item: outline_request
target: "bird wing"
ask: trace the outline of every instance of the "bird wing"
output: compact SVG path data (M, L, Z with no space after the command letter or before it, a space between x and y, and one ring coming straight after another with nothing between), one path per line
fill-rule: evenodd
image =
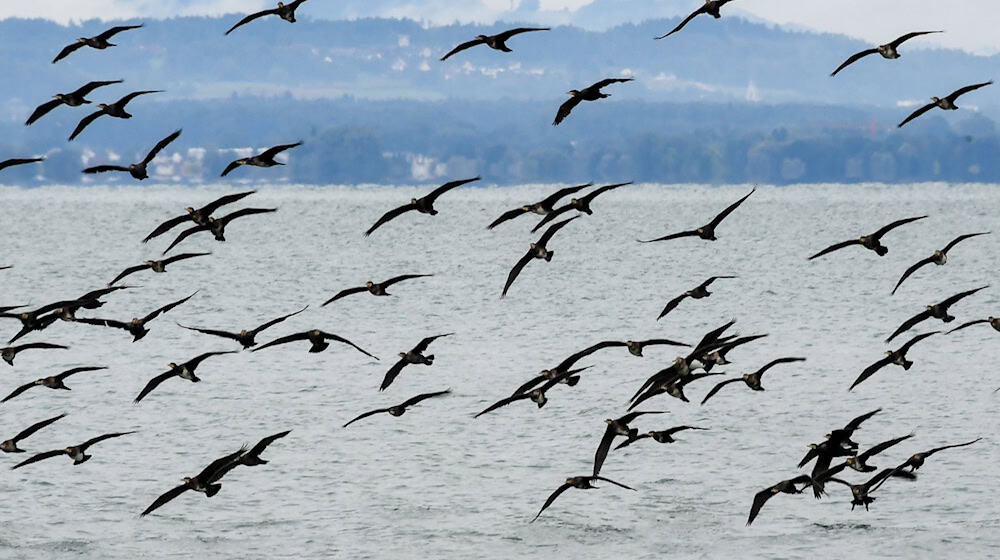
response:
M144 397L157 388L159 384L172 377L178 375L177 371L173 369L154 377L148 382L135 399L134 403L140 402Z
M261 325L250 331L256 335L258 333L286 320L287 319L303 312L308 308L308 305L295 312L276 318Z
M424 197L425 201L432 203L440 196L446 192L453 189L468 183L480 180L482 178L476 175L476 177L448 182L435 189L429 194Z
M651 340L641 341L639 345L643 347L653 345L667 345L683 347L689 347L691 345L680 342L675 341L668 339L649 339Z
M211 255L211 252L204 252L200 253L184 253L173 256L163 260L163 265L168 265L174 262L191 258Z
M532 228L531 232L533 233L537 231L547 224L554 220L559 216L574 209L573 205L567 204L557 208L543 216L541 220Z
M150 313L141 320L144 322L150 322L161 314L166 313L178 306L186 302L199 292L197 291L190 295L177 301L168 304Z
M68 140L71 141L76 137L88 126L95 120L106 113L103 109L100 109L83 118L78 124L70 136Z
M357 421L362 419L376 414L388 412L391 409L387 408L380 408L382 409L377 409L366 412L354 418L342 426L344 428Z
M442 61L457 53L475 46L486 43L484 39L478 39L478 38L460 44L455 47L440 59Z
M95 39L107 40L116 34L123 31L140 28L143 27L143 23L138 25L124 26L117 26L107 30L96 36Z
M593 477L598 475L603 464L611 447L611 445L616 434L612 426L609 424L606 428L595 454L593 473Z
M494 403L474 416L474 418L478 418L478 417L502 407L517 401L530 398L530 394L523 392L515 392L515 394L504 398Z
M106 366L90 366L86 367L79 367L70 369L59 374L54 377L59 380L64 380L70 376L79 373L92 371L96 371L108 369Z
M520 386L513 392L511 396L516 396L523 395L546 379L544 375L538 375ZM499 405L504 406L510 402Z
M29 437L39 430L66 416L66 414L60 414L60 415L44 420L32 425L18 433L12 440L16 442Z
M236 219L246 216L267 213L272 213L277 211L277 208L244 208L226 215L218 219L224 226Z
M982 83L966 86L957 90L949 95L947 99L953 102L966 93L970 92L988 85L990 85L994 82L991 79L990 81Z
M558 497L560 495L572 486L569 484L563 484L556 489L552 494L550 494L541 508L531 522L537 519Z
M618 450L628 446L637 441L642 439L651 438L652 436L647 433L643 433L645 434L640 434L633 438L629 438L625 440L613 449Z
M113 165L101 165L97 166L91 167L83 169L83 173L92 174L115 171L126 172L130 171L128 167Z
M941 331L931 331L933 332L924 333L917 336L913 338L904 344L896 353L905 354L912 346L924 339L935 334L937 334Z
M180 233L168 247L163 252L164 255L174 247L188 237L196 233L204 231L209 231L211 228L207 225L196 225Z
M425 338L420 341L412 350L415 353L421 353L426 350L431 343L435 340L439 338L451 335L455 333L447 333L445 334L437 335Z
M237 352L234 351L218 351L214 352L210 352L202 354L192 359L185 363L189 370L193 370L199 366L201 362L210 357L227 354L232 354Z
M16 350L19 352L24 350L33 349L69 349L69 347L67 346L49 343L37 342L39 343L32 343L26 344L16 347Z
M859 459L866 460L886 450L907 439L913 437L913 433L908 435L888 440L880 443L868 449L864 452L858 455Z
M668 33L661 36L656 37L653 39L662 39L675 33L679 31L689 22L694 18L699 15L703 13L707 13L707 5L703 5L688 16L684 20Z
M376 360L379 360L379 358L368 352L352 342L347 339L334 334L327 333L323 333L324 338L334 340L341 343L346 344L354 348L360 352Z
M635 489L625 485L610 479L595 475L591 477L594 480L598 480L610 483L625 489L633 490Z
M927 34L940 33L943 31L922 31L918 32L914 32L908 33L896 39L889 44L894 48L897 48L904 42L915 37Z
M558 231L569 223L579 218L579 216L576 216L549 226L536 243L537 246L545 246ZM547 217L553 214L550 213Z
M164 222L158 226L142 240L143 244L154 238L181 224L191 220L190 215L184 214L173 218Z
M403 359L398 360L386 373L380 387L380 391L383 391L390 386L395 379L400 373L404 367L409 364Z
M852 433L860 427L862 423L863 423L882 410L883 409L879 408L867 413L861 415L851 420L843 429L846 432Z
M368 289L364 286L352 288L346 289L339 292L331 298L324 302L321 306L325 306L337 300L352 294L366 292Z
M202 470L196 477L200 481L204 484L208 484L217 481L226 473L230 470L230 465L246 452L246 448L243 447L238 450L215 460Z
M588 182L590 183L559 189L538 203L541 207L553 207L557 201L564 197L577 192L585 188L592 186L594 182Z
M307 332L293 334L278 338L255 348L253 352L259 351L269 347L287 343L290 342L308 339L309 333Z
M572 111L582 100L579 96L572 96L559 106L559 108L552 124L557 125L564 121L563 120L569 116Z
M83 47L85 43L81 41L77 41L63 48L52 61L53 64L64 58L73 52Z
M906 270L897 283L892 292L893 296L903 282L916 271L924 266L933 263L936 258L932 256L917 262Z
M144 90L130 93L118 100L115 104L116 104L123 108L134 98L142 95L154 93L160 93L164 90Z
M706 288L712 284L715 280L720 279L732 279L737 277L735 276L712 276L702 283L699 287L702 288Z
M841 242L830 246L815 254L808 258L808 260L813 260L820 257L835 251L854 245L860 245L861 243L860 239L853 239L847 241Z
M89 324L99 326L128 330L129 326L127 323L117 320L94 318L78 318L74 321L77 323Z
M202 207L198 211L198 213L205 217L209 216L222 206L227 205L240 200L258 191L252 190L223 196ZM188 216L184 216L185 218L189 218Z
M862 485L866 493L872 491L879 486L893 474L894 470L893 468L886 468L881 471Z
M229 163L219 177L224 177L232 171L237 168L244 164L245 160L241 158L233 161Z
M947 254L949 250L962 241L966 239L974 237L989 234L992 232L977 232L979 233L966 234L959 236L954 239L943 248L941 252Z
M936 103L929 103L916 110L913 112L901 122L897 125L899 129L909 122L920 116L937 106Z
M383 288L388 287L396 283L410 279L433 276L432 274L407 274L403 275L397 276L382 282L381 284Z
M539 31L547 31L551 28L532 28L522 27L505 31L496 35L497 38L504 42L513 36L517 34L528 32Z
M746 195L732 204L715 217L710 223L709 225L713 228L717 227L723 220L737 208L750 196L755 192L756 188L755 187Z
M932 449L923 453L924 457L928 457L940 451L953 448L968 446L980 441L981 438L977 438L977 439L967 442L959 444L948 445L935 448Z
M522 207L519 207L505 212L488 226L488 229L493 229L500 224L515 218L519 216L529 212Z
M24 392L37 385L34 381L33 381L17 388L4 398L0 402L1 403L6 402L18 396Z
M596 197L605 192L616 189L620 187L630 185L634 183L630 181L628 182L606 185L592 191L582 198L583 201L588 204L593 201Z
M987 323L991 322L987 319L980 319L965 323L954 329L948 331L948 335L959 330L965 329L965 328L979 324Z
M289 434L291 430L280 432L266 437L262 439L252 448L247 453L247 455L254 456L258 456L272 443L276 440L284 437Z
M950 297L939 303L939 307L940 306L947 308L953 305L964 298L974 294L979 291L989 287L988 285L978 288L958 293Z
M72 94L75 96L84 97L94 90L98 88L123 82L123 80L114 80L110 81L91 81L78 89Z
M141 264L127 268L120 273L110 282L107 284L110 286L116 283L123 278L133 273L152 268L152 265L148 264Z
M0 162L0 170L13 166L44 161L45 158L13 158L15 159L10 159ZM10 268L9 266L5 268Z
M368 236L385 223L390 221L404 213L412 210L416 210L418 206L412 202L396 208L387 212L372 226L365 232L365 236Z
M179 129L158 142L142 161L143 164L148 164L153 161L158 153L164 149L168 145L175 140L181 135L182 130Z
M670 240L679 238L683 237L694 236L699 236L698 232L694 230L690 230L667 235L662 237L649 240L637 240L638 242L643 243L647 243Z
M894 356L890 355L868 366L853 383L849 388L849 391L870 377L882 368L894 362Z
M678 306L681 301L688 297L688 293L684 293L667 302L667 303L656 319L658 320L660 319Z
M24 461L21 462L11 467L12 470L34 463L47 459L65 454L64 449L58 449L37 454Z
M928 216L920 216L907 218L895 221L883 227L870 236L876 239L879 239L890 231L905 224L926 218Z
M446 390L420 394L409 399L398 405L404 408L414 405L426 399L427 399L451 393L450 389Z
M751 525L767 501L778 493L777 485L765 489L755 494L746 524L747 526Z
M810 448L810 449L800 462L798 463L797 467L801 468L810 462L811 460L819 455L819 452L817 448Z
M877 48L872 48L864 50L852 55L833 71L830 75L831 77L835 76L846 67L866 56L880 52Z
M734 378L719 383L714 386L707 394L703 399L700 404L702 405L713 396L720 390L725 386L729 384L742 381L742 378Z
M64 102L56 98L38 106L29 117L26 121L24 125L30 125L49 112L63 103Z
M772 361L761 368L754 373L758 376L761 376L768 370L778 364L806 361L806 358L792 357L784 357Z
M237 28L258 18L270 15L276 15L280 12L277 8L265 10L248 15L242 19L223 34L228 35Z
M270 148L259 154L260 158L265 160L272 159L278 154L286 150L297 147L304 143L300 141L295 143L289 144L278 145Z
M618 341L603 341L582 350L571 355L554 368L556 371L565 372L568 368L581 359L599 350L610 347L626 346L626 343Z
M534 250L530 248L527 253L519 259L509 273L502 292L501 297L505 297L508 290L525 266L534 259Z
M108 439L115 438L130 434L135 433L134 431L127 431L129 432L112 433L104 434L93 438L79 445L80 450L84 451L92 445Z
M235 340L239 340L239 335L235 333L231 333L226 331L198 328L185 326L177 323L181 327L190 330L196 331L201 333L230 339Z
M846 461L827 469L814 477L813 477L817 482L821 483L826 481L833 477L837 474L844 470L848 466Z
M140 514L140 517L144 516L152 512L168 502L169 502L191 488L187 484L183 484L168 491L160 496Z

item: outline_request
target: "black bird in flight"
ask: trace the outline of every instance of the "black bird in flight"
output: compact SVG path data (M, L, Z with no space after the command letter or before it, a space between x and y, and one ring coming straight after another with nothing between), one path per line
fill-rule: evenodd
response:
M220 176L224 177L237 168L243 165L247 165L266 168L285 164L277 161L274 159L276 155L286 150L294 148L304 143L300 141L295 143L275 146L256 155L250 157L237 159L229 163Z
M450 389L447 390L421 394L411 398L400 404L386 408L375 409L364 413L354 418L343 425L344 428L357 421L370 416L381 413L388 413L395 417L403 415L409 407L415 405L423 400L444 395L450 393Z
M184 253L161 260L148 260L139 265L127 268L117 275L107 286L111 286L123 278L131 274L144 270L151 270L156 273L162 273L166 272L166 266L174 262L191 258L211 255L211 253Z
M13 158L1 161L0 162L0 171L9 167L34 163L45 161L45 157L38 157L36 158Z
M41 421L26 428L12 438L0 443L0 451L7 453L24 453L25 451L17 446L18 442L29 437L39 430L57 421L66 416L66 414L60 414L60 415Z
M210 498L217 494L221 489L221 484L217 482L226 474L240 464L239 459L246 451L245 447L240 450L215 460L198 474L193 477L185 477L182 484L168 491L160 496L140 514L140 517L147 515L188 490L192 490L203 493Z
M530 244L529 250L519 260L511 270L509 274L502 292L501 297L505 297L508 290L525 266L534 259L543 259L547 262L552 260L555 251L547 250L547 244L556 233L567 224L580 216L575 216L566 220L551 225L543 234L537 242Z
M707 289L716 279L733 279L737 276L712 276L694 289L689 290L669 301L657 317L657 321L669 313L674 309L686 298L690 297L694 299L700 299L708 297L712 294Z
M191 235L201 232L207 231L212 233L215 240L221 242L226 242L225 230L229 223L234 220L242 217L259 214L276 212L277 208L243 208L217 219L210 216L204 225L196 225L180 233L168 247L162 252L165 254L178 244Z
M867 464L868 460L894 446L901 442L913 437L913 433L905 436L895 438L880 443L853 457L849 457L843 462L827 470L816 477L817 484L821 484L825 481L839 473L846 468L850 468L855 471L860 472L875 472L878 468Z
M755 192L756 186L749 193L728 207L719 214L709 223L694 230L690 230L667 235L662 237L650 240L638 240L642 243L648 243L669 240L691 236L698 237L704 240L713 241L717 239L715 235L715 229L720 225L722 221L745 201L750 196Z
M69 349L69 347L61 345L48 343L31 343L22 345L2 348L0 348L0 359L2 359L10 365L13 366L13 362L17 354L25 350L38 349Z
M150 321L184 303L198 293L197 291L180 300L168 304L151 312L147 315L141 318L134 318L128 322L124 322L115 320L94 318L77 318L76 322L125 330L132 334L134 342L144 338L149 331L146 326Z
M679 31L688 23L697 16L701 14L707 14L712 16L716 19L721 18L720 8L731 0L705 0L705 4L689 15L676 27L666 34L653 38L659 40L671 35Z
M318 330L312 330L278 338L252 350L254 352L270 347L291 342L304 340L309 341L311 345L308 351L311 353L318 353L323 351L331 345L327 340L333 340L351 346L360 352L376 360L379 359L350 341L335 334L328 333Z
M608 185L600 187L580 198L572 198L569 203L545 215L531 231L535 232L564 213L573 210L575 210L591 216L593 212L590 205L596 197L605 192L616 189L623 186L632 185L631 181L628 182Z
M946 110L957 110L959 107L954 103L960 96L993 83L991 79L990 81L982 83L970 85L959 89L950 94L946 98L931 97L932 102L918 109L912 113L897 126L901 128L910 121L922 115L928 111L936 107Z
M84 98L95 89L105 86L124 82L122 80L116 80L112 81L92 81L72 92L68 93L57 93L52 100L38 106L29 117L24 125L31 125L43 116L60 105L64 104L71 107L76 107L85 104L92 103Z
M855 431L867 420L879 412L880 408L857 417L852 420L843 428L834 430L827 434L827 439L819 444L808 444L810 449L799 463L797 468L801 468L814 459L816 459L811 476L815 481L819 475L829 470L833 457L847 457L855 455L858 444L851 439ZM814 487L814 494L818 499L822 494L823 486L817 483Z
M947 445L914 454L903 463L894 469L894 477L896 471L901 471L909 466L911 473L922 467L926 459L939 451L972 445L983 438L978 438L968 442L957 444Z
M780 482L755 494L746 525L748 526L752 524L762 508L769 499L781 493L790 494L799 494L803 493L805 489L813 485L813 479L808 475L800 475L800 476ZM801 489L796 486L800 484L805 484Z
M260 458L260 455L271 443L288 435L291 430L287 430L266 437L260 440L253 448L239 456L238 461L240 465L249 467L262 465L268 463L268 461Z
M282 19L291 23L296 23L295 13L296 9L307 0L295 0L287 4L278 1L276 8L265 10L251 14L245 17L224 33L227 35L237 28L258 18L270 15L277 15Z
M141 28L143 24L138 25L124 26L116 26L95 36L88 38L80 38L75 42L63 48L57 56L52 61L53 64L64 58L73 52L85 46L100 50L117 45L109 42L109 39L118 33L123 31Z
M309 306L305 306L300 310L277 318L269 321L251 330L242 330L238 333L218 330L190 327L179 324L177 325L183 328L209 335L231 339L240 343L244 350L256 345L255 336L261 332L281 322L306 310Z
M933 318L939 319L946 323L951 322L956 318L948 313L949 308L961 300L982 290L990 286L988 285L956 294L936 304L926 306L925 310L907 320L894 331L886 340L887 343L900 334L907 331L922 321Z
M544 199L538 202L522 206L508 211L504 213L489 225L487 229L492 229L505 222L511 220L527 213L532 213L544 216L549 213L554 211L554 206L561 198L577 192L594 184L592 182L586 184L560 189Z
M890 43L884 44L877 47L861 51L851 56L831 73L831 77L835 76L843 69L864 57L874 54L879 54L886 59L899 59L898 47L904 42L918 36L935 33L940 33L943 31L922 31L920 32L912 32L899 37Z
M138 403L147 395L154 390L163 382L172 377L179 377L197 383L201 380L195 373L195 371L202 361L210 357L227 354L237 353L234 351L222 351L220 352L210 352L202 354L183 363L179 364L172 362L168 364L168 371L156 376L150 380L135 399L134 402Z
M859 245L865 248L873 251L879 256L885 256L888 252L888 248L881 244L881 237L896 228L909 223L926 218L928 216L917 216L898 220L891 223L871 234L854 239L834 244L809 257L808 260L812 260L843 248L855 245Z
M75 466L81 464L89 460L92 456L85 453L90 446L105 440L135 433L134 431L119 433L109 433L91 439L79 445L37 454L10 468L13 470L46 459L63 455L69 456L73 461Z
M82 173L93 174L114 171L126 172L139 181L148 178L147 167L164 148L180 136L182 130L178 130L158 142L142 161L127 166L109 165L100 165L84 169Z
M555 118L552 124L557 125L567 118L575 107L582 101L594 101L608 97L611 95L600 92L602 88L615 83L633 81L635 78L608 78L593 84L581 90L571 90L567 92L570 97L567 101L560 105Z
M629 439L635 439L638 434L638 428L632 428L629 424L641 415L650 414L660 414L664 411L638 411L628 413L616 419L605 419L607 426L595 454L595 458L593 470L593 475L598 476L613 442L614 438L618 436L624 436Z
M489 36L485 35L477 35L475 39L458 45L440 59L442 61L459 52L481 44L484 44L495 50L506 52L513 52L506 46L505 42L513 36L521 33L537 31L547 31L551 28L517 28L505 31L501 33Z
M879 487L886 480L893 474L893 468L888 468L881 471L863 484L852 484L840 479L833 477L828 478L823 482L835 482L846 486L852 491L852 511L858 506L864 506L867 512L870 505L876 499L868 494Z
M932 331L934 332L925 333L918 335L907 342L897 350L890 350L886 352L886 357L872 364L865 369L848 389L851 390L884 367L893 364L901 366L904 370L908 371L912 366L913 362L906 359L906 354L912 346L924 339L941 331Z
M71 390L64 383L65 379L77 373L102 370L107 369L107 367L102 366L100 367L79 367L68 370L56 375L38 379L30 383L20 386L0 401L1 402L6 402L14 398L33 387L42 386L53 389Z
M163 90L146 90L131 93L111 104L97 104L98 110L83 118L78 124L68 139L70 141L74 140L83 130L98 118L105 115L112 117L123 119L129 119L133 116L125 110L126 106L131 100L140 95L163 92Z
M726 385L742 381L753 391L765 391L761 384L761 379L764 373L774 366L779 364L805 361L805 358L791 357L775 359L756 371L737 378L730 379L719 383L710 390L700 403L702 405Z
M991 316L985 319L980 319L967 322L951 330L946 334L950 334L959 330L965 329L965 328L980 324L988 324L996 331L1000 332L1000 317L995 317Z
M391 295L385 290L390 286L398 282L417 278L434 276L430 274L407 274L394 277L382 282L378 283L367 281L364 286L352 288L344 289L322 304L324 306L346 296L359 293L368 292L375 296L387 296Z
M437 215L438 211L434 208L433 204L438 197L450 190L468 183L480 180L481 177L477 176L473 178L453 181L443 184L424 197L411 199L410 203L401 206L387 212L372 226L365 233L366 238L377 229L384 224L409 211L417 211L424 214Z
M922 267L929 264L942 265L947 264L947 253L956 245L963 240L982 235L988 234L991 232L980 232L969 234L961 235L957 237L940 250L935 250L932 255L916 263L906 270L893 289L892 294L894 295L900 286L909 276Z
M569 478L548 497L536 516L530 521L533 522L565 491L571 487L584 490L599 488L591 484L596 481L601 481L610 483L625 489L633 490L635 489L607 478L594 475L596 476L578 476Z
M407 352L402 352L398 354L400 358L386 373L380 387L380 391L387 389L406 366L412 364L432 365L434 361L434 355L425 355L423 354L432 342L439 338L449 336L455 333L447 333L422 339L417 345Z
M547 391L558 384L566 384L574 387L580 379L576 374L588 368L573 369L562 373L552 373L554 370L546 370L547 375L538 376L543 380L547 380L542 386L532 389L539 381L533 380L515 391L512 395L499 400L474 416L475 418L520 400L530 400L536 404L538 408L543 408L548 401L546 395Z
M629 446L636 441L644 439L652 439L659 443L674 443L677 441L672 437L676 432L687 430L707 430L707 428L703 428L692 426L683 425L670 428L666 430L656 431L650 431L643 434L639 434L632 438L627 439L614 448L617 450Z
M204 206L198 209L189 206L185 209L187 213L170 219L161 224L141 241L145 243L154 238L168 231L181 224L191 221L198 225L207 225L209 217L220 207L237 201L256 192L257 191L253 190L223 196Z

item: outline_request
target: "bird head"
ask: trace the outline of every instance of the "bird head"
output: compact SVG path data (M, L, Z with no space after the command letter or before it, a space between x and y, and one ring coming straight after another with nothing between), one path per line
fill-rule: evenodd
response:
M531 207L529 206L522 206L521 209L522 211L527 212L531 211Z
M405 352L401 352L397 355L401 358L405 358L407 354Z
M321 331L317 329L314 329L310 334L317 337L322 335Z
M171 369L175 369L179 366L176 363L172 362L171 361L168 365L168 368Z
M182 480L184 484L190 484L193 480L193 478L191 477L183 477Z
M818 445L814 443L809 443L807 447L811 449L815 449L819 446Z
M610 425L614 423L614 420L612 419L607 419L605 420L606 424Z
M283 8L285 6L284 3L279 1L277 4L278 9L279 8Z
M893 351L889 350L885 352L887 356L891 356L893 355Z
M151 260L147 260L142 263L146 265L152 266L156 264L156 261Z
M571 96L575 96L579 95L580 91L578 90L572 89L568 91L567 94Z
M534 243L530 243L530 247L531 249L535 249L536 248L536 244Z
M59 99L57 100L63 101L66 97L64 94L60 93L53 95L54 100L55 99Z
M102 103L101 103L96 106L100 109L105 110L109 108L109 105Z
M845 462L850 466L854 466L858 464L858 461L857 457L848 457Z
M187 214L193 214L195 213L195 209L194 208L189 206L184 209L189 213Z
M366 288L370 288L374 286L374 283L371 281L367 281L365 284Z
M931 100L935 103L937 103L941 101L941 99L937 97L931 97Z
M489 37L485 35L479 34L481 35L477 35L476 38L477 39L481 41L486 41Z
M925 307L927 311L933 311L934 307L933 305L926 305Z
M240 335L242 337L244 337L248 335L249 334L247 330L243 329L245 330L241 330Z
M410 204L417 204L418 200L415 198L411 198Z

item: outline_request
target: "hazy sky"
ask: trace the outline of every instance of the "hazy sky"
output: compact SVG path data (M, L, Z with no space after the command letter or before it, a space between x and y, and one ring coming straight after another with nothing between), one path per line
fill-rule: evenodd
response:
M874 43L887 42L908 31L942 29L948 33L920 40L924 44L960 48L980 54L1000 54L1000 37L995 30L1000 18L1000 0L964 0L953 2L937 0L737 0L723 8L723 14L743 14L774 22L851 35ZM546 21L571 21L573 11L595 1L611 7L620 0L311 0L301 8L301 15L325 18L376 16L407 17L438 24L460 21L491 22L520 7L520 18L535 5L549 16ZM267 0L35 0L24 2L0 1L0 19L13 16L44 17L65 23L94 17L131 18L152 18L176 15L218 15L224 13L246 13L273 6L275 2ZM647 0L660 13L686 14L701 5L701 0Z

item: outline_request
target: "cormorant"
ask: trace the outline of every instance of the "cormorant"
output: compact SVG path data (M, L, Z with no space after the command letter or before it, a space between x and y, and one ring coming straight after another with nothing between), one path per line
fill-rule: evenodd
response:
M607 478L594 475L596 476L579 476L567 478L564 484L557 488L546 500L542 507L531 522L535 521L555 500L558 496L571 487L585 490L599 488L591 484L596 481L604 481L626 489L633 490L635 489Z
M694 430L707 430L707 428L703 428L692 426L683 425L660 431L650 431L646 433L637 435L633 438L629 438L614 448L617 450L626 447L639 440L650 438L659 443L674 443L676 440L672 437L674 433L685 430L693 429Z
M946 110L956 110L959 108L954 102L962 95L993 83L992 79L990 81L982 83L970 85L959 89L944 98L931 97L932 102L918 109L912 113L898 125L899 128L928 111L936 107Z
M580 198L572 198L569 203L545 215L531 231L535 232L545 225L554 220L563 213L573 210L577 210L591 216L593 212L590 205L595 198L605 192L624 186L631 185L631 181L627 182L607 185L600 187Z
M713 276L708 279L695 288L684 293L668 302L658 316L657 321L666 315L678 306L680 302L689 297L696 299L702 299L710 296L712 294L707 289L716 279L733 279L737 276Z
M161 273L166 272L166 266L174 262L196 257L211 255L211 253L184 253L161 260L147 260L142 264L131 267L124 270L107 285L111 286L123 278L131 274L144 270L151 270L156 273Z
M276 212L277 208L244 208L217 219L211 216L207 218L206 224L193 226L179 234L175 239L162 253L165 254L182 241L191 235L204 231L208 231L212 233L216 241L225 242L225 230L230 221L246 216L259 214Z
M581 90L571 90L567 92L570 97L567 101L560 105L555 118L552 124L557 125L570 115L571 111L582 101L594 101L608 97L611 95L600 92L602 88L615 83L633 81L635 78L608 78L593 84Z
M908 319L895 330L885 341L889 342L900 334L907 331L924 320L935 318L939 319L946 323L951 322L956 318L948 313L950 307L964 298L974 294L981 290L989 287L989 284L981 287L956 294L936 304L926 306L924 311Z
M650 240L638 240L642 243L648 243L675 239L683 237L692 236L698 237L704 240L713 241L717 239L715 235L715 230L725 218L737 208L750 196L755 192L756 186L749 193L728 207L719 214L708 224L696 229L667 235L662 237Z
M833 477L828 478L823 482L834 482L842 484L850 488L852 495L852 511L858 506L864 506L867 512L870 504L876 500L868 494L876 489L889 477L893 474L893 468L888 468L881 471L866 482L862 484L852 484L840 479Z
M703 14L707 14L712 16L716 19L721 18L720 8L731 0L705 0L705 4L689 15L676 27L666 34L653 38L657 40L662 39L679 31L689 22L698 15Z
M172 377L179 377L196 383L200 382L200 378L195 374L195 371L202 361L210 357L227 354L237 353L234 351L220 351L216 352L210 352L202 354L186 362L179 364L172 362L168 364L168 371L156 376L149 381L134 400L134 403L138 403L148 394L158 387L159 384Z
M255 336L261 332L281 322L306 310L309 306L305 306L300 310L277 318L269 321L251 330L242 330L238 333L224 331L190 327L178 324L182 328L199 332L205 334L231 339L240 343L244 350L256 345Z
M424 338L417 345L407 352L402 352L398 354L400 358L386 373L380 387L380 392L389 387L405 366L412 364L432 365L434 361L434 355L425 355L423 354L432 342L439 338L449 336L455 333L448 333Z
M801 475L792 479L782 481L757 493L754 498L746 525L751 525L766 502L771 498L781 493L792 494L802 494L806 488L814 485L813 480L809 475ZM797 484L805 484L802 488L797 488Z
M119 32L135 29L142 28L143 24L138 25L122 26L116 26L90 38L80 38L75 42L63 48L57 56L52 61L53 64L64 58L76 50L85 46L100 50L117 45L109 42L109 39Z
M618 436L624 436L630 439L634 439L638 434L638 428L632 428L629 424L641 415L650 414L661 414L665 411L637 411L635 412L630 412L616 419L605 419L607 426L595 454L593 473L594 476L598 476L613 442L614 438Z
M163 92L163 90L144 90L130 93L112 104L97 104L98 110L83 118L78 124L68 139L70 141L74 140L81 132L95 120L100 117L106 115L112 117L124 119L129 119L133 116L125 110L126 105L133 99L140 95Z
M888 253L888 248L881 244L880 238L897 227L919 220L926 218L928 216L918 216L899 220L891 223L871 234L832 245L809 257L808 260L812 260L840 249L854 245L859 245L865 248L873 251L879 256L883 256Z
M239 459L246 451L245 447L240 450L215 460L196 476L183 478L183 484L168 491L160 496L140 514L140 517L147 515L188 490L205 493L207 497L214 497L221 489L221 484L217 482L227 473L240 464Z
M304 143L300 141L295 143L275 146L259 154L246 158L241 158L230 162L221 174L222 178L238 167L243 165L247 165L266 168L285 164L277 161L274 159L276 155L286 150L294 148Z
M447 390L421 394L411 398L400 404L391 407L372 410L359 415L343 425L344 428L359 420L375 414L384 413L388 413L395 417L401 416L406 412L407 408L427 399L447 394L452 391Z
M138 180L143 180L148 178L147 168L148 164L154 160L158 153L178 137L180 136L182 130L178 130L158 142L142 161L127 166L109 165L100 165L84 169L82 173L93 174L112 171L128 172L134 178Z
M189 221L193 221L196 225L207 225L212 213L213 213L220 207L237 201L256 192L257 191L253 190L223 196L208 204L198 209L191 207L186 208L186 214L172 218L161 224L141 241L145 243L177 226Z
M384 224L409 211L417 211L424 214L435 215L438 213L433 205L437 198L446 192L462 185L479 180L482 178L478 176L473 178L453 181L443 184L424 197L411 199L410 203L401 206L387 212L372 226L365 233L366 238L377 229Z
M84 97L89 94L95 89L105 86L124 82L122 80L116 80L112 81L92 81L72 92L68 93L57 93L52 100L38 106L29 117L25 123L26 126L32 124L49 112L60 105L64 104L71 107L76 107L85 104L92 103Z
M77 318L76 322L125 330L132 334L133 338L133 342L140 340L149 332L145 325L161 315L184 303L198 293L197 291L180 300L173 302L153 311L147 315L141 318L134 318L128 322L124 322L115 320L92 318Z
M287 436L291 430L287 430L266 437L260 440L253 448L239 456L238 461L240 465L249 467L267 464L269 461L260 458L260 454L272 443L276 440Z
M865 380L884 367L893 364L901 366L904 370L908 371L914 363L906 359L906 354L913 345L928 337L938 333L941 331L934 331L922 334L916 336L907 342L897 350L894 351L890 350L886 352L887 356L867 367L859 376L849 388L851 390Z
M46 459L62 455L66 455L73 459L74 465L78 465L85 462L92 457L85 453L90 446L105 440L135 433L135 431L118 433L110 433L99 436L89 440L79 445L37 454L10 468L13 470Z
M932 255L916 263L906 270L893 289L892 294L894 295L902 283L917 270L928 264L943 265L947 263L947 254L950 249L963 240L977 236L989 234L991 232L981 232L962 235L955 238L942 249L934 251Z
M962 329L979 324L988 324L996 331L1000 332L1000 317L995 317L991 316L985 319L974 320L963 324L956 328L948 331L947 335Z
M859 472L874 472L878 468L867 464L867 461L871 458L907 439L913 437L913 433L905 436L895 438L880 443L853 457L848 457L844 462L837 465L818 475L816 478L817 483L821 483L826 480L842 471L847 467Z
M586 184L560 189L555 192L541 201L519 207L508 211L504 213L488 226L488 229L492 229L505 222L527 213L532 213L540 215L545 215L554 211L554 206L561 198L577 192L585 188L592 186L592 182Z
M294 0L288 4L279 1L276 8L269 9L251 14L245 17L223 34L227 35L237 28L258 18L270 15L277 15L282 19L291 23L296 23L295 13L296 9L307 0Z
M926 459L937 452L948 449L967 446L971 445L981 440L983 438L978 438L968 442L943 446L926 451L911 455L904 463L891 470L896 471L901 471L907 467L910 467L911 473L922 467Z
M47 343L32 343L23 345L1 348L0 349L0 358L13 367L13 362L17 354L23 351L33 349L69 349L69 347L62 345Z
M56 375L38 379L30 383L20 386L0 401L0 403L9 401L31 388L38 386L43 386L52 389L56 389L71 390L63 383L66 378L77 373L102 370L107 369L104 365L100 367L79 367L68 370Z
M66 416L66 414L60 414L60 415L44 420L30 426L22 431L12 438L0 443L0 451L7 453L24 453L24 450L19 448L17 444L21 440L29 437L39 430Z
M772 367L779 364L805 361L805 358L791 357L787 357L774 360L751 374L745 374L741 377L728 380L719 383L710 390L700 403L702 405L726 385L742 381L753 391L765 391L761 384L761 379L764 373Z
M923 31L919 32L911 32L899 37L892 42L859 52L851 56L845 61L835 70L831 73L831 77L835 76L846 67L862 58L872 54L879 54L886 59L898 59L900 56L897 49L904 42L918 36L935 33L940 33L943 31Z
M407 274L394 277L380 283L375 283L371 281L367 281L364 286L346 289L339 292L334 296L322 304L324 306L346 296L358 293L368 292L375 296L387 296L391 295L385 290L390 286L398 282L410 279L433 276L430 274Z
M442 61L459 52L481 44L485 44L495 50L506 52L513 52L506 46L505 42L515 35L522 33L536 31L547 31L551 29L547 27L545 28L517 28L505 31L501 33L489 36L485 35L477 35L475 39L458 45L440 59Z
M578 215L550 226L539 239L536 243L530 244L529 250L519 260L511 270L506 281L502 292L501 297L505 297L507 292L524 267L530 262L535 259L543 259L547 262L552 260L554 252L547 249L547 244L555 234L565 225L578 218Z
M306 340L310 342L311 346L309 350L310 353L318 353L323 351L328 348L330 344L327 340L333 340L351 346L360 352L376 360L379 359L350 341L335 334L327 333L317 329L300 333L293 334L278 338L252 350L254 352L270 347L291 342Z
M553 387L561 383L567 384L571 386L575 385L580 377L574 375L585 368L575 370L571 370L563 373L548 377L546 382L539 387L530 390L520 391L516 391L510 396L502 399L494 403L473 417L476 418L519 400L530 400L536 404L538 408L544 407L548 400L546 396L546 392Z

